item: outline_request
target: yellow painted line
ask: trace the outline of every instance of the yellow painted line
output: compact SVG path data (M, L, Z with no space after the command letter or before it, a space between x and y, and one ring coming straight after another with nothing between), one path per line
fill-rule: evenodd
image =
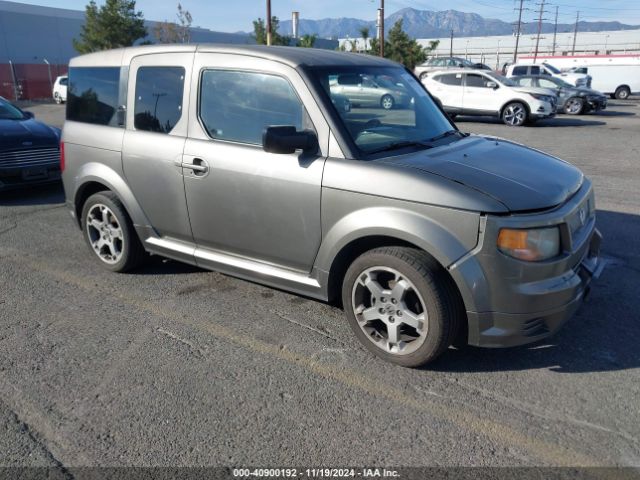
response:
M233 330L218 324L207 322L201 323L189 318L185 318L171 310L162 308L155 303L142 300L125 292L108 290L111 297L136 308L177 323L203 330L220 339L227 340L252 351L277 358L327 379L338 382L371 395L388 400L442 419L473 432L486 436L503 445L519 447L550 466L567 466L580 467L597 466L605 464L592 456L577 452L567 447L531 437L513 428L460 408L413 397L394 386L371 380L357 371L322 364L300 353L289 351L253 338L239 335ZM58 269L52 265L33 257L6 257L2 260L29 267L70 285L91 293L104 294L103 290L95 286L94 279L86 279Z

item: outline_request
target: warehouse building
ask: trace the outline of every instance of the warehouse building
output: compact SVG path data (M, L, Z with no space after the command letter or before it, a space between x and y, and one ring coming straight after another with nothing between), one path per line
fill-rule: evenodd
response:
M73 48L73 39L79 37L84 20L84 11L45 7L0 0L0 96L13 100L43 98L51 98L52 84L57 76L66 73L69 59L79 54ZM250 35L216 32L201 28L191 28L191 41L198 43L226 43L245 44L254 42ZM319 40L316 45L322 48L337 48L337 41ZM147 32L152 32L156 22L146 21Z

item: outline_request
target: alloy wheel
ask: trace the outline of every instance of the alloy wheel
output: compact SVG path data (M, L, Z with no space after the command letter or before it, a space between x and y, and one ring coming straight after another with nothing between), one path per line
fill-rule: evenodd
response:
M109 264L115 264L121 259L124 252L124 240L123 231L117 218L111 210L103 204L94 204L87 214L86 225L88 237L92 248L101 260Z
M425 341L428 331L428 315L425 304L418 290L412 282L398 271L392 268L380 266L365 269L359 276L352 289L352 301L353 309L358 325L372 343L385 352L397 355L405 355L415 352Z
M507 106L503 115L505 122L506 123L513 126L517 126L523 124L526 118L526 113L525 108L518 104L512 104Z

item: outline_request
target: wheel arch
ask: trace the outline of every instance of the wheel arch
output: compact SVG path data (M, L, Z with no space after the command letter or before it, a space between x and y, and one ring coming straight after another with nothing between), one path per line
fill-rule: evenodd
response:
M387 246L404 246L421 250L430 256L446 271L447 267L476 246L478 237L478 223L469 222L469 231L474 230L464 240L435 221L413 212L391 209L376 208L351 213L335 224L326 234L315 262L316 268L323 274L328 300L333 301L339 298L344 274L355 258L372 249Z
M522 99L518 98L513 98L513 99L506 101L501 107L499 111L499 115L501 119L503 114L505 107L512 103L516 103L516 102L521 104L524 106L527 113L527 117L531 115L531 110L529 105L528 102Z
M103 164L97 163L86 163L78 171L75 180L75 186L73 200L77 224L81 225L81 214L83 206L87 199L92 195L101 191L110 191L114 193L122 203L125 210L131 219L134 227L144 226L148 226L149 222L137 201L134 195L122 177L113 169Z

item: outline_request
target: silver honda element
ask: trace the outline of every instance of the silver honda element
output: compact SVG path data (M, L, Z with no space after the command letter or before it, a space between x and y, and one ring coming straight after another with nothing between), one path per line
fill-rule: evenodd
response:
M396 63L372 56L302 48L249 46L177 45L132 47L80 56L71 61L61 161L68 208L83 234L94 258L110 271L132 271L152 253L341 305L356 336L368 349L384 359L406 366L419 366L434 359L452 344L503 347L533 342L554 333L577 309L602 265L598 255L601 236L595 227L595 204L592 184L577 168L557 158L508 141L460 132L411 72ZM332 85L353 85L360 78L373 78L404 97L403 108L388 108L388 88L381 88L379 100L363 102L357 89L335 89Z

